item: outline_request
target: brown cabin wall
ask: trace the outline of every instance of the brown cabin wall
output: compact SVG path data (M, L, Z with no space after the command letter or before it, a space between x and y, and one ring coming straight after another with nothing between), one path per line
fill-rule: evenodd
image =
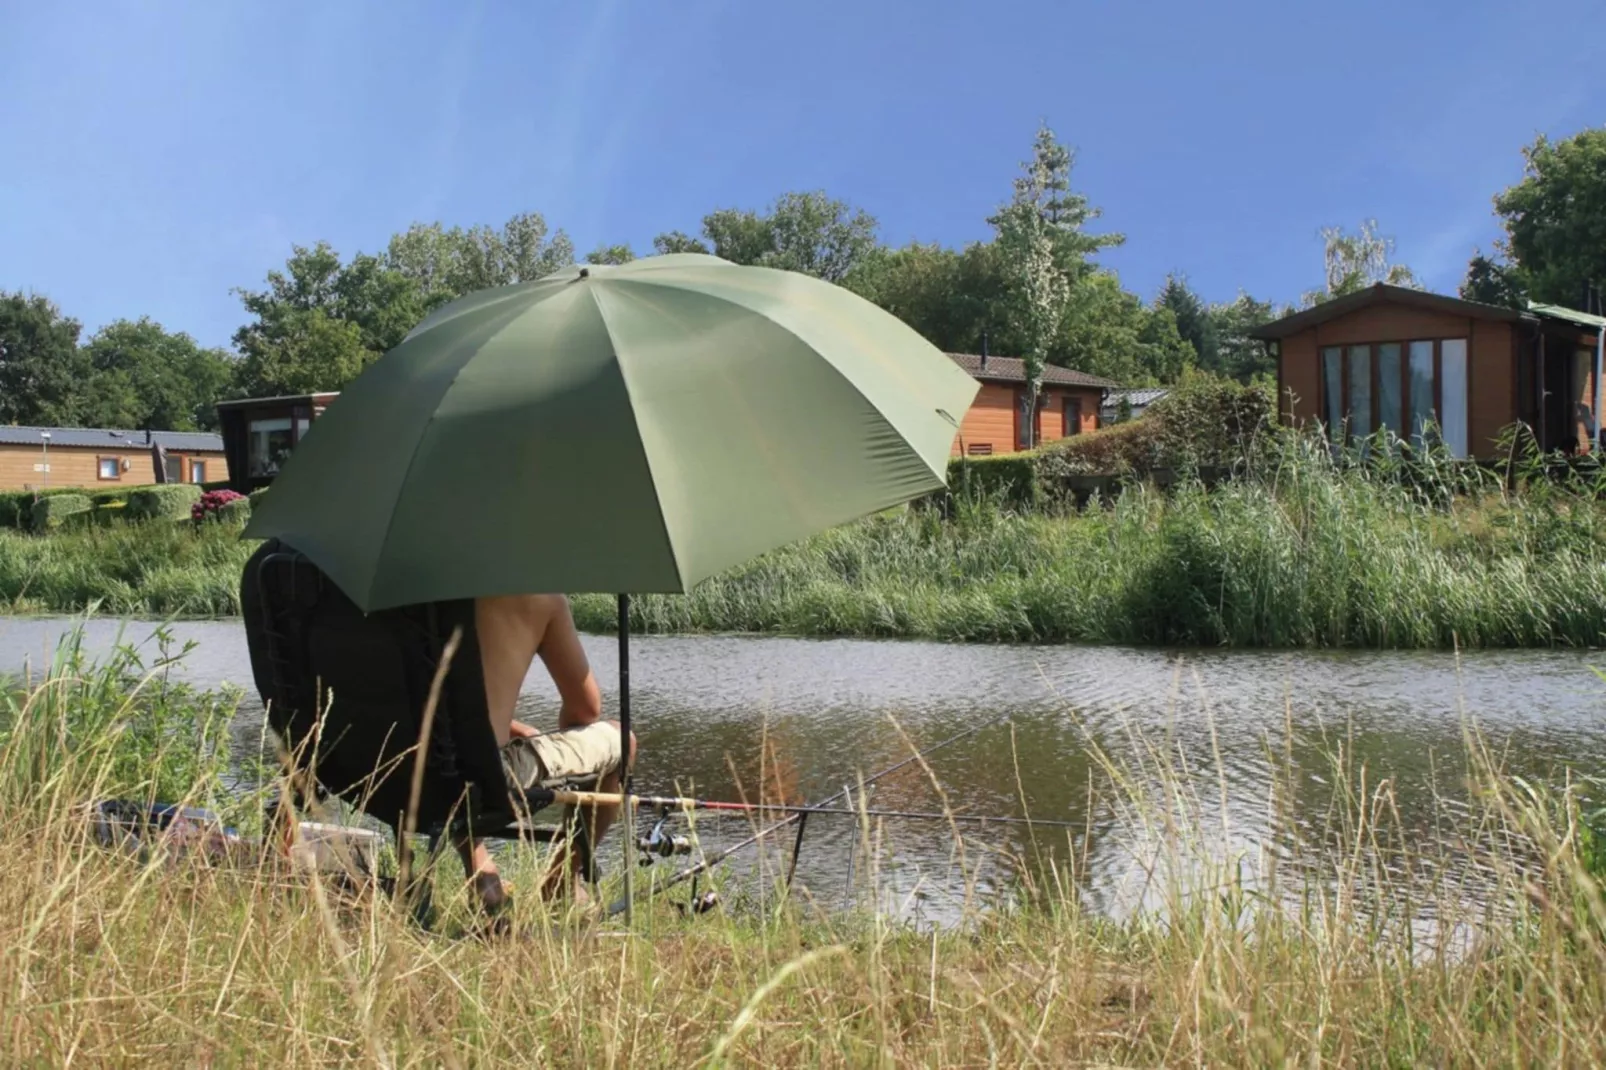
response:
M1505 321L1472 319L1414 307L1382 305L1363 308L1280 340L1279 375L1280 411L1284 420L1299 426L1320 418L1322 407L1319 354L1322 347L1465 337L1468 344L1468 447L1474 458L1494 457L1499 434L1516 418L1513 326Z
M988 446L994 455L1014 452L1016 447L1016 415L1021 385L1009 383L983 382L962 422L951 448L951 455L956 456L977 446ZM1087 433L1097 429L1099 408L1103 397L1102 389L1050 385L1043 388L1039 396L1038 421L1038 439L1040 443L1058 440L1065 435L1065 403L1067 398L1077 398L1081 401L1080 430L1072 433Z
M86 447L51 446L48 451L49 474L35 471L34 466L45 462L45 452L40 446L0 444L0 491L18 491L32 489L74 487L95 491L153 484L155 480L151 455L148 449L98 449ZM168 450L168 457L183 458L185 481L189 480L191 459L205 460L207 483L228 479L227 465L221 452ZM119 478L114 480L99 479L99 461L104 458L116 458L119 462ZM127 471L121 470L124 460L128 465Z
M1498 454L1498 440L1502 432L1516 420L1516 386L1512 324L1507 322L1469 320L1468 417L1468 445L1473 456L1480 459L1492 458Z

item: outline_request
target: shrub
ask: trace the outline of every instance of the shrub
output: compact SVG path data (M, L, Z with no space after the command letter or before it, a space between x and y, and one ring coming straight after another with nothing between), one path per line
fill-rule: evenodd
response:
M191 484L161 484L139 488L128 496L127 515L130 520L171 519L183 519L191 516L191 507L202 497L200 488Z
M30 518L30 528L35 531L46 531L60 528L72 517L88 514L93 507L88 495L65 493L40 497L32 506Z
M984 457L958 457L949 461L948 486L951 495L976 499L988 499L998 504L1027 509L1038 504L1041 494L1035 455L1030 452Z
M248 499L234 491L225 489L209 491L203 494L191 507L191 517L195 522L200 523L210 520L237 519L243 520L249 517L250 503Z
M15 492L13 493L0 493L0 528L11 528L20 529L25 528L31 511L34 495L30 493Z
M1263 385L1246 386L1233 380L1196 373L1184 379L1140 417L1087 434L1055 442L1039 450L1039 480L1052 490L1061 479L1074 475L1143 475L1158 469L1232 468L1253 454L1276 423L1274 392Z
M254 507L266 494L269 488L267 487L262 487L250 492L247 497Z

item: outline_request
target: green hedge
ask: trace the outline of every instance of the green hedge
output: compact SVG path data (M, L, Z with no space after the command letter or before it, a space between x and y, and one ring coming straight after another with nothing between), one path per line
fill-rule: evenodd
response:
M81 516L86 520L93 507L89 495L64 493L40 497L32 506L29 527L35 531L46 531L60 528L71 518Z
M34 504L39 498L69 495L82 495L86 493L82 488L61 487L48 489L0 492L0 528L30 529Z
M226 503L218 511L219 520L224 523L243 527L249 521L252 511L252 500L248 497L242 497Z
M950 460L948 472L948 488L953 496L983 498L1018 508L1031 508L1040 503L1041 486L1037 471L1036 458L1031 452L984 457L961 457Z
M177 519L189 519L192 505L201 497L201 487L191 484L158 484L137 489L129 495L126 513L129 520Z

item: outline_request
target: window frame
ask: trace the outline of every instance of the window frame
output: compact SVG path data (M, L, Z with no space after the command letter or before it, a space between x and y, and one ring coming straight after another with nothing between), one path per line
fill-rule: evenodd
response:
M122 456L96 455L97 481L102 482L119 482L123 479ZM114 474L110 476L104 475L104 467L107 463L111 463Z
M200 484L205 482L207 459L192 457L189 460L189 481L193 484Z
M1416 343L1432 343L1433 418L1436 428L1443 428L1443 393L1442 348L1446 341L1462 341L1466 347L1466 394L1468 434L1468 456L1473 455L1470 429L1473 389L1473 354L1471 333L1377 339L1372 341L1332 343L1319 340L1317 346L1318 411L1325 422L1329 407L1329 390L1323 368L1324 354L1330 350L1338 349L1340 394L1338 409L1343 426L1342 438L1337 437L1332 428L1328 428L1329 438L1336 444L1348 444L1353 440L1350 398L1350 354L1352 349L1366 349L1370 366L1370 410L1368 414L1369 437L1378 430L1381 400L1379 386L1379 348L1386 345L1400 346L1400 389L1399 400L1402 424L1408 425L1412 408L1410 364L1410 347ZM1414 433L1396 433L1406 443L1414 440Z

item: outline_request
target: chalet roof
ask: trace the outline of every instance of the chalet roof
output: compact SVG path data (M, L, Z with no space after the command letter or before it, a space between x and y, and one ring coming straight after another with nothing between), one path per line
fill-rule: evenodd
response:
M1374 304L1401 304L1464 317L1492 320L1514 321L1524 318L1524 313L1514 309L1464 300L1430 292L1380 283L1355 293L1332 299L1262 326L1250 332L1251 337L1263 340L1273 340L1285 338L1309 328Z
M978 355L950 353L949 357L964 370L975 378L985 381L1024 383L1026 379L1024 363L1021 359L989 356L984 359ZM1043 384L1113 389L1117 384L1110 380L1055 365L1044 365Z
M167 450L206 452L223 452L223 442L218 434L201 432L147 431L23 426L0 426L0 445L23 445L44 447L44 434L49 433L49 447L92 448L123 450L148 449L153 440Z

